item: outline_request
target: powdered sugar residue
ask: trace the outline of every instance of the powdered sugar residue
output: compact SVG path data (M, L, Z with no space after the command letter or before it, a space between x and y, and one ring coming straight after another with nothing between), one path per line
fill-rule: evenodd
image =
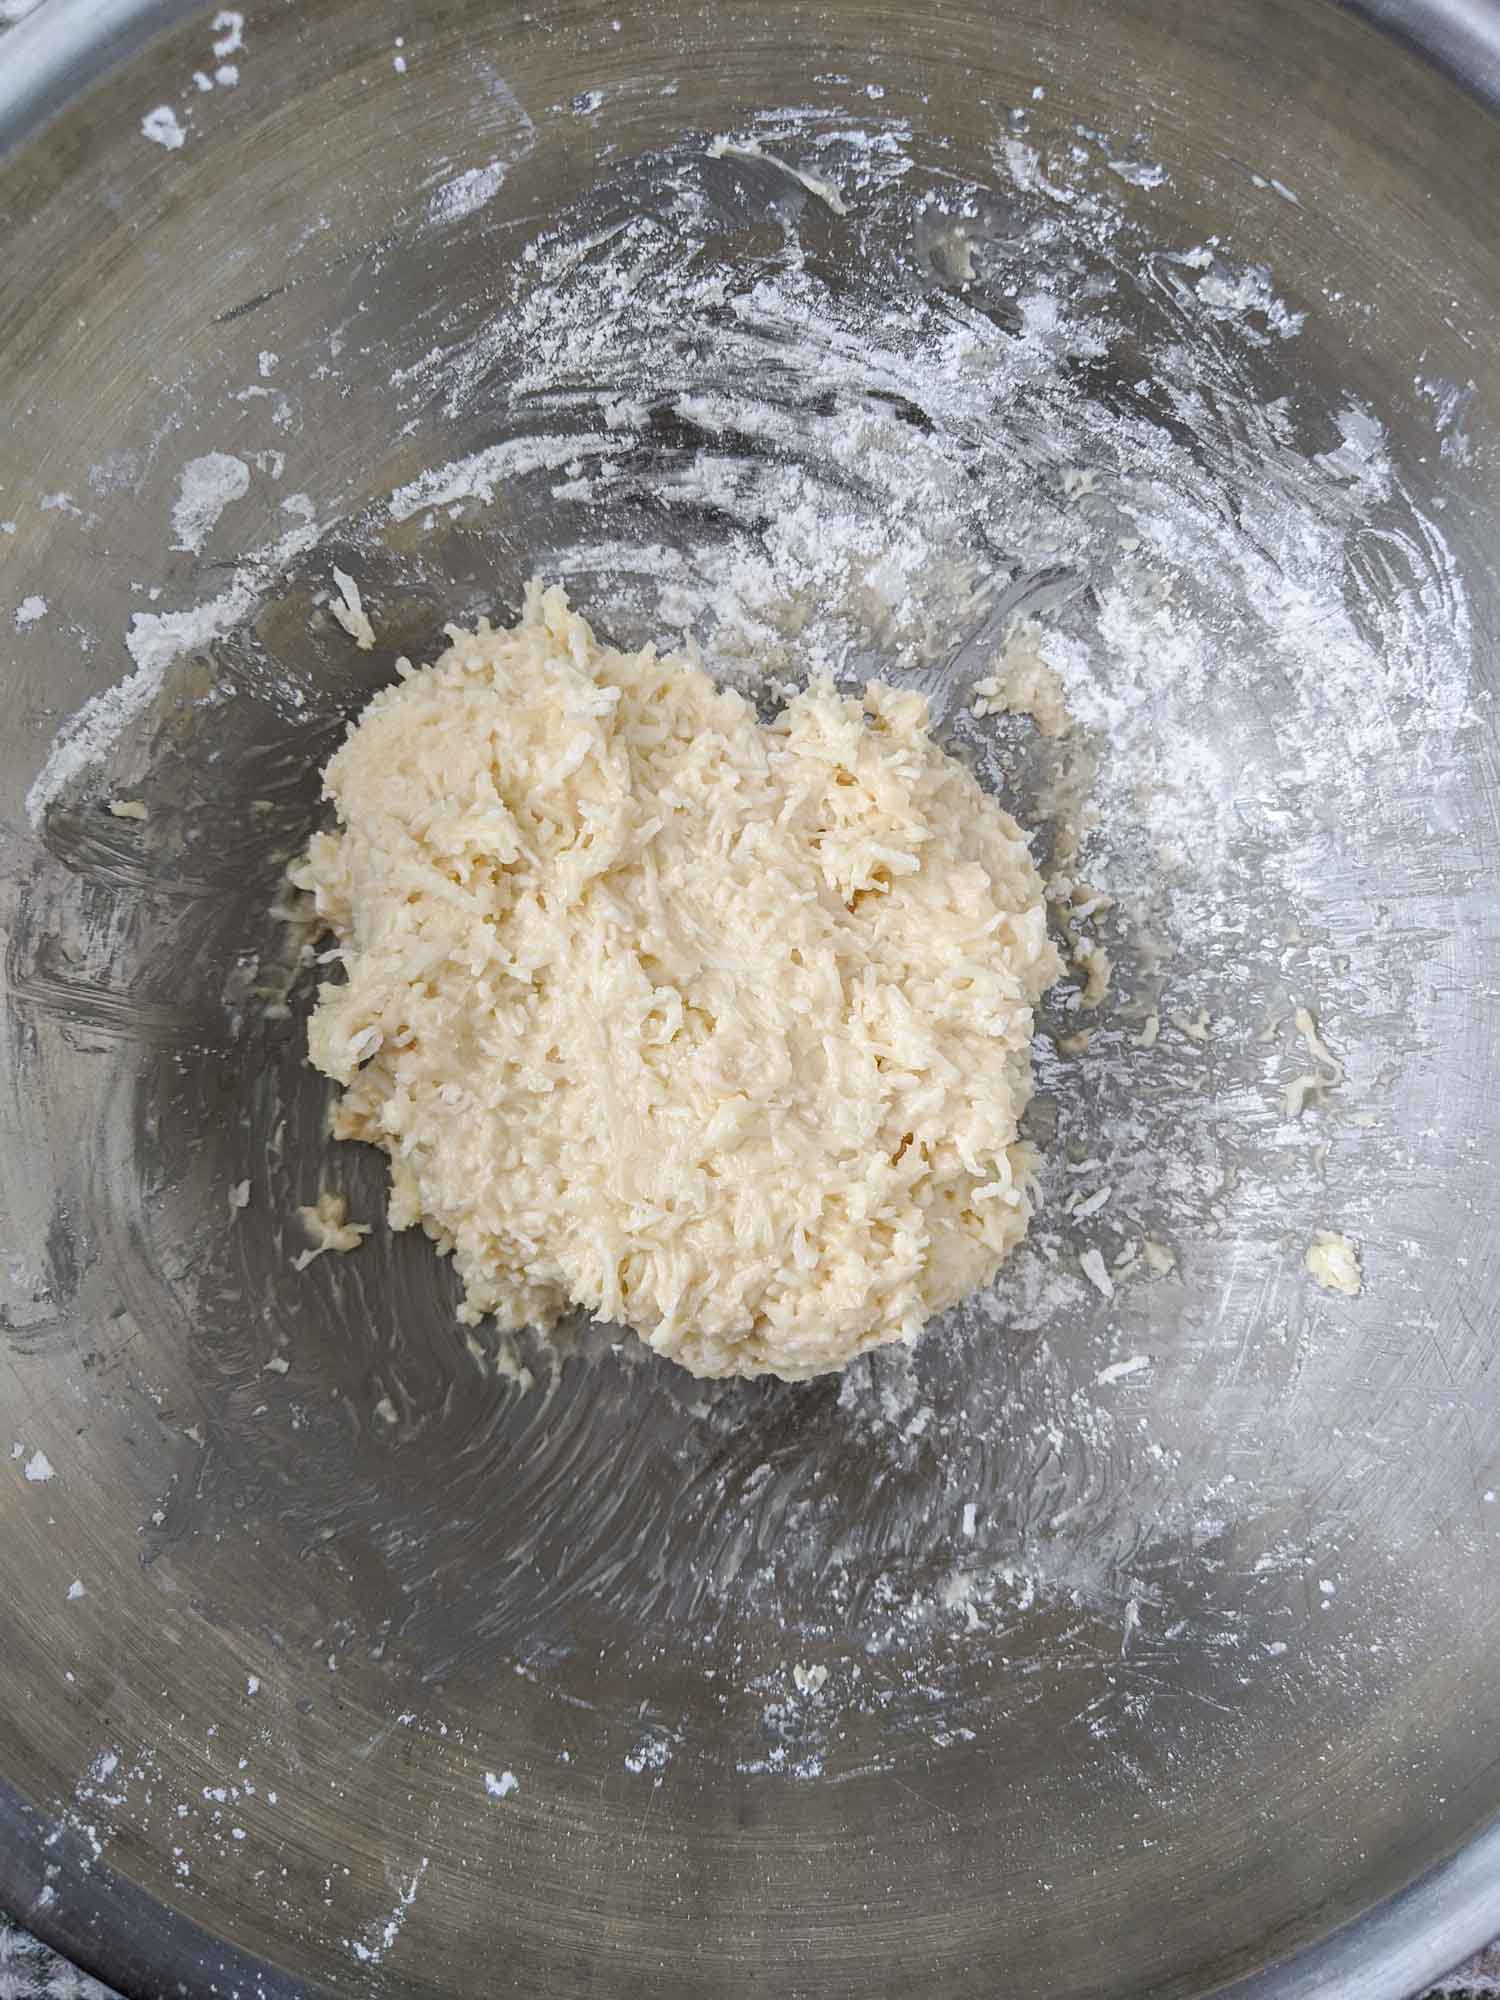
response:
M225 509L249 491L251 469L244 461L229 454L215 451L190 460L183 468L172 516L176 547L197 554Z
M271 580L278 577L293 558L315 544L319 530L310 520L237 568L223 592L180 612L135 612L124 642L135 668L130 677L92 697L59 732L46 761L27 793L26 810L33 825L39 824L49 804L84 771L104 758L130 722L150 707L171 664L183 654L206 645L237 628L261 600Z
M415 1871L400 1892L396 1904L386 1919L369 1927L362 1938L347 1940L348 1947L359 1963L378 1967L398 1940L429 1864L428 1857L423 1855Z
M169 151L179 150L185 145L186 134L174 109L170 105L164 104L154 108L143 116L140 129L145 137Z
M428 207L429 220L441 224L451 223L475 212L491 200L503 185L508 168L507 161L494 160L484 167L468 169L445 184L431 197Z

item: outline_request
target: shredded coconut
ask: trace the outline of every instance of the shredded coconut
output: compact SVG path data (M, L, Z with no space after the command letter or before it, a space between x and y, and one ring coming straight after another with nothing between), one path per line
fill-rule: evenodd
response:
M1362 1264L1356 1244L1343 1234L1329 1231L1319 1231L1305 1254L1304 1262L1306 1270L1321 1288L1351 1297L1359 1294L1362 1288Z
M975 682L971 711L977 719L1005 712L1029 715L1045 737L1056 738L1065 735L1073 723L1062 681L1043 655L1041 627L1033 620L1022 620L1010 636L992 673Z
M758 139L735 140L719 135L710 144L709 157L763 160L777 168L823 202L837 215L847 215L848 207L837 189L826 177L800 169L767 152Z
M1101 1386L1106 1386L1147 1371L1151 1367L1150 1357L1143 1355L1135 1355L1107 1366L1096 1375L1096 1382Z
M332 614L342 628L361 650L372 650L376 643L376 636L370 620L365 611L359 587L353 577L336 566L332 572L333 580L339 595L329 603Z
M300 1206L297 1211L299 1219L311 1242L311 1247L300 1252L293 1260L293 1268L300 1271L325 1252L347 1253L355 1250L370 1231L370 1225L348 1222L345 1197L324 1191L314 1205Z
M817 681L770 725L686 660L602 648L559 590L533 586L514 632L450 630L448 653L375 698L325 773L343 830L316 838L294 878L338 937L348 983L322 986L308 1041L316 1065L345 1086L333 1130L383 1146L392 1158L392 1225L420 1222L453 1255L466 1287L465 1319L549 1326L572 1304L635 1327L650 1346L701 1374L815 1375L883 1341L914 1340L929 1317L987 1282L1028 1223L1030 1160L1017 1129L1029 1092L1032 1007L1058 970L1038 877L1019 829L928 736L924 698L872 682L859 700Z
M1091 1246L1081 1253L1080 1264L1084 1274L1099 1293L1107 1299L1114 1297L1115 1286L1100 1250L1095 1246Z

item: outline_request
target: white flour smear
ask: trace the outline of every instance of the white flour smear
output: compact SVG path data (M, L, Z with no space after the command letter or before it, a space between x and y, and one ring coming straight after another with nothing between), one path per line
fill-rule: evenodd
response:
M197 554L226 507L249 492L250 468L243 460L222 452L212 452L190 460L183 469L173 513L174 546Z
M131 721L148 711L173 661L236 629L250 617L285 570L287 564L318 541L320 530L311 523L293 530L234 570L229 585L212 597L184 611L135 613L123 640L135 671L125 680L91 698L58 733L47 760L27 794L26 807L32 824L39 824L50 803L105 759Z
M140 128L143 136L169 151L179 151L186 142L186 134L176 113L170 105L162 105L154 108L142 118Z

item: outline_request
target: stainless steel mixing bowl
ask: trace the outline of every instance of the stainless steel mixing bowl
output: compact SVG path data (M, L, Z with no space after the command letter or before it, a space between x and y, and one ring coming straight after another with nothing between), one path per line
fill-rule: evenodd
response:
M468 1995L1399 1995L1500 1928L1500 1369L1496 644L1500 604L1500 169L1495 8L1390 7L1405 43L1323 0L937 0L932 4L266 0L238 9L54 0L0 43L0 630L4 631L5 1055L0 1895L20 1919L131 1993ZM324 1091L299 1054L311 973L274 905L282 866L318 819L317 766L398 651L430 652L444 617L513 605L526 574L548 570L622 639L693 625L718 661L921 672L998 579L1060 562L1085 588L1045 614L1101 809L1091 859L1116 986L1087 1021L1063 991L1044 1025L1036 1135L1047 1144L1035 1238L988 1298L842 1384L700 1386L597 1328L551 1345L460 1333L447 1266L381 1225L383 1166L324 1139ZM1041 820L1047 744L964 717L959 749ZM359 1253L296 1269L294 1208L329 1185L377 1229ZM1319 1228L1360 1243L1360 1296L1318 1290L1303 1261ZM360 579L382 643L356 652L324 608L334 562Z

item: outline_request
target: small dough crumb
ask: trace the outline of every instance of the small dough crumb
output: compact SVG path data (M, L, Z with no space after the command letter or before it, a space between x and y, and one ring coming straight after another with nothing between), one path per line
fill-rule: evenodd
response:
M340 597L331 600L329 608L337 622L361 650L372 650L376 643L376 636L371 622L364 609L359 588L353 577L336 566L331 573Z
M837 188L826 178L793 166L788 162L764 151L756 139L735 140L720 134L711 141L708 151L710 158L741 158L749 160L764 160L800 183L839 216L848 214L848 208Z
M1098 1213L1110 1200L1113 1190L1111 1186L1106 1185L1078 1202L1076 1206L1071 1207L1070 1212L1075 1222L1081 1222Z
M1345 1235L1329 1231L1319 1231L1306 1252L1304 1262L1307 1271L1321 1288L1350 1297L1360 1294L1362 1287L1362 1266L1357 1245Z
M1345 1079L1344 1067L1322 1038L1314 1015L1304 1006L1299 1006L1294 1013L1294 1025L1313 1061L1321 1066L1316 1070L1303 1072L1292 1078L1283 1088L1282 1099L1283 1115L1289 1119L1298 1119L1310 1103L1321 1106L1328 1092L1338 1087Z
M1063 684L1041 652L1041 627L1033 620L1022 620L1012 629L991 673L973 683L971 710L976 719L1006 712L1031 716L1043 736L1054 740L1066 734L1073 724Z
M115 798L108 801L108 809L111 815L121 820L144 821L148 818L148 809L145 804L137 800Z
M1201 1046L1211 1040L1212 1026L1207 1010L1200 1010L1196 1017L1189 1017L1181 1013L1171 1016L1172 1024L1192 1043Z
M1293 1078L1284 1086L1282 1096L1283 1116L1292 1121L1300 1118L1309 1101L1320 1104L1327 1087L1326 1079L1318 1074L1303 1072Z
M353 1251L370 1232L370 1225L347 1222L347 1202L342 1196L326 1192L320 1194L315 1205L298 1207L297 1214L313 1246L299 1253L293 1260L293 1268L300 1272L325 1251L347 1253Z
M520 1359L511 1334L503 1334L498 1337L493 1354L488 1363L499 1378L515 1383L523 1396L534 1386L534 1372Z
M810 1667L798 1662L792 1669L793 1681L798 1691L804 1695L814 1695L821 1691L828 1679L828 1668L818 1663Z
M231 1220L235 1219L241 1211L248 1206L251 1196L251 1183L247 1177L229 1188L227 1200Z
M1149 1049L1155 1046L1160 1033L1160 1018L1158 1013L1152 1012L1147 1016L1139 1035L1135 1037L1135 1046L1142 1049Z
M1343 1067L1322 1038L1314 1015L1304 1006L1299 1006L1294 1013L1294 1026L1301 1036L1311 1058L1334 1072L1333 1082L1341 1082L1344 1074Z
M1147 1237L1142 1242L1142 1255L1148 1267L1157 1275L1166 1275L1176 1267L1177 1260L1175 1252L1168 1246L1155 1239Z
M1074 963L1085 975L1085 983L1079 995L1078 1005L1081 1010L1092 1010L1099 1006L1109 991L1113 970L1112 962L1106 948L1096 943L1081 943L1074 946L1072 954Z
M1151 1356L1142 1354L1137 1354L1108 1365L1096 1374L1096 1385L1109 1386L1118 1381L1125 1380L1148 1371L1152 1365Z
M1114 1296L1115 1286L1100 1250L1094 1246L1082 1252L1080 1263L1083 1273L1104 1298L1109 1299Z

